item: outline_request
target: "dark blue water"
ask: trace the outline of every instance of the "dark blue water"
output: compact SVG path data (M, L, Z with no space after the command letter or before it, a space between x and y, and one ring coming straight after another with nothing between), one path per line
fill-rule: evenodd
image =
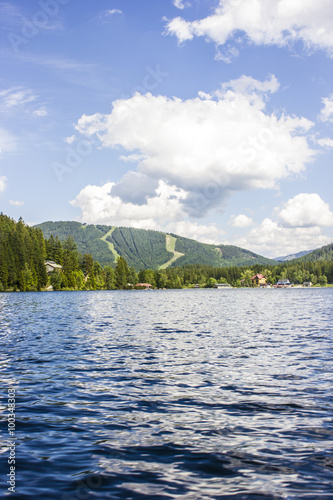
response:
M333 499L333 403L333 289L204 290L69 292L0 294L1 407L5 417L8 387L16 389L16 492L9 495L16 499L62 499ZM1 431L4 444L1 457L2 497L6 495L6 475L8 471L7 423L3 418Z

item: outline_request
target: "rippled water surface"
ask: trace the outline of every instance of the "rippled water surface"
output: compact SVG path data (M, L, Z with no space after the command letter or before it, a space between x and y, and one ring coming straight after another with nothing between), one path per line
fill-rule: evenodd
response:
M333 333L333 289L236 290L196 290L69 292L0 294L0 333L1 405L5 415L8 386L16 388L16 492L11 498L78 500L96 499L333 499L332 409ZM2 480L8 474L8 448L3 447L1 458ZM2 420L2 436L8 440L7 423ZM2 482L0 494L6 495L7 486Z

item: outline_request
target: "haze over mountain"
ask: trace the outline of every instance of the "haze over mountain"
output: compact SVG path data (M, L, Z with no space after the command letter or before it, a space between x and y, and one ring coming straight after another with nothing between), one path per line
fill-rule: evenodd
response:
M306 251L301 251L296 253L278 257L275 257L274 260L278 262L284 262L296 259L304 256L314 251L312 250L308 250Z
M311 252L294 260L296 261L294 262L306 262L327 261L333 261L333 243L329 243L331 244L326 245Z

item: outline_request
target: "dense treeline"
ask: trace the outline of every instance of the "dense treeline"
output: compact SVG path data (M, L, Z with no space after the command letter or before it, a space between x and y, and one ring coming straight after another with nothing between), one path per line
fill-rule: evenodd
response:
M69 266L64 259L62 271L52 273L50 279L54 289L98 290L107 289L130 289L138 283L148 283L155 288L176 289L186 287L193 287L196 283L203 287L213 287L215 283L228 283L234 286L250 286L252 276L258 273L265 275L268 283L273 284L280 279L286 278L295 284L301 284L306 281L310 281L314 284L325 285L333 282L333 262L322 261L291 264L287 263L274 266L265 266L256 265L251 268L245 267L230 267L218 268L210 266L197 265L169 268L157 271L149 269L145 269L137 273L133 267L128 267L126 260L122 257L119 258L115 269L110 266L101 267L99 263L93 261L91 255L86 254L77 260L74 268L74 260L70 261ZM70 241L66 240L66 248Z
M48 222L35 226L42 230L45 238L49 239L51 235L56 236L62 241L66 240L69 236L73 236L77 245L78 250L83 254L92 254L97 261L102 265L106 265L114 262L114 255L106 243L101 238L105 237L110 230L110 226L98 225L87 225L72 221L62 221L60 222Z
M52 286L54 290L92 290L124 288L128 287L128 280L136 285L138 277L133 268L127 266L125 259L119 258L115 269L109 266L102 267L98 262L93 260L91 254L82 254L77 251L77 246L71 234L62 242L52 235L46 240L40 229L27 226L21 218L18 222L0 213L0 291L38 291ZM59 266L48 275L46 269L45 261L52 261Z
M323 285L333 282L333 262L323 261L316 261L318 262L290 263L279 264L272 266L265 266L255 265L250 268L246 266L240 267L216 267L200 265L194 265L179 267L169 268L163 271L144 270L139 273L140 281L149 283L159 288L174 288L189 287L198 284L202 287L212 287L216 283L228 283L234 286L251 286L251 277L256 274L260 273L267 277L267 282L274 285L279 279L288 278L292 284L301 284L307 281L311 281L314 285L318 284Z
M289 262L268 266L264 266L257 264L249 268L248 266L219 268L208 266L186 266L182 268L173 268L180 280L182 286L187 286L193 283L197 283L203 286L213 286L215 282L224 283L228 283L234 286L251 286L251 277L258 273L260 273L267 277L267 283L274 284L280 279L288 278L292 284L301 284L310 280L314 285L319 284L324 285L328 283L333 283L333 261L316 261L314 262Z
M325 246L315 250L308 254L304 256L297 259L297 260L301 262L314 261L323 261L327 260L328 261L332 261L333 259L333 243L332 243Z
M10 288L22 290L40 290L47 285L47 276L44 263L46 256L46 246L42 230L29 227L20 219L18 223L1 213L0 216L0 291L6 290Z
M237 266L217 267L198 264L174 267L161 270L143 269L138 274L133 266L129 267L124 257L119 257L114 268L109 265L101 266L89 253L79 254L74 238L70 235L63 241L51 234L46 240L41 230L27 226L21 219L17 222L0 213L0 291L39 291L51 286L55 290L98 290L131 289L138 283L148 283L155 288L177 288L190 287L198 284L202 287L212 287L217 282L230 284L234 286L251 286L251 276L260 273L267 277L267 282L273 284L282 278L286 278L296 285L310 280L313 284L325 285L333 282L333 262L327 260L305 261L298 260L272 265ZM52 272L47 275L45 261L51 261L57 264ZM156 240L157 248L160 248L160 242Z

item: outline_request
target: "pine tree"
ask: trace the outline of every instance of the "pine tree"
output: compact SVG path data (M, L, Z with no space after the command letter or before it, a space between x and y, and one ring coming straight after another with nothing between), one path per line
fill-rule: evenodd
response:
M82 258L82 261L80 266L83 272L85 277L94 273L94 263L93 258L91 254L84 254Z
M116 282L116 287L119 289L125 289L127 285L128 281L128 273L129 271L128 266L126 261L123 257L119 257L117 263L115 270Z
M115 273L112 267L110 266L105 266L103 271L104 273L104 278L105 288L108 290L112 290L116 288L116 278Z

